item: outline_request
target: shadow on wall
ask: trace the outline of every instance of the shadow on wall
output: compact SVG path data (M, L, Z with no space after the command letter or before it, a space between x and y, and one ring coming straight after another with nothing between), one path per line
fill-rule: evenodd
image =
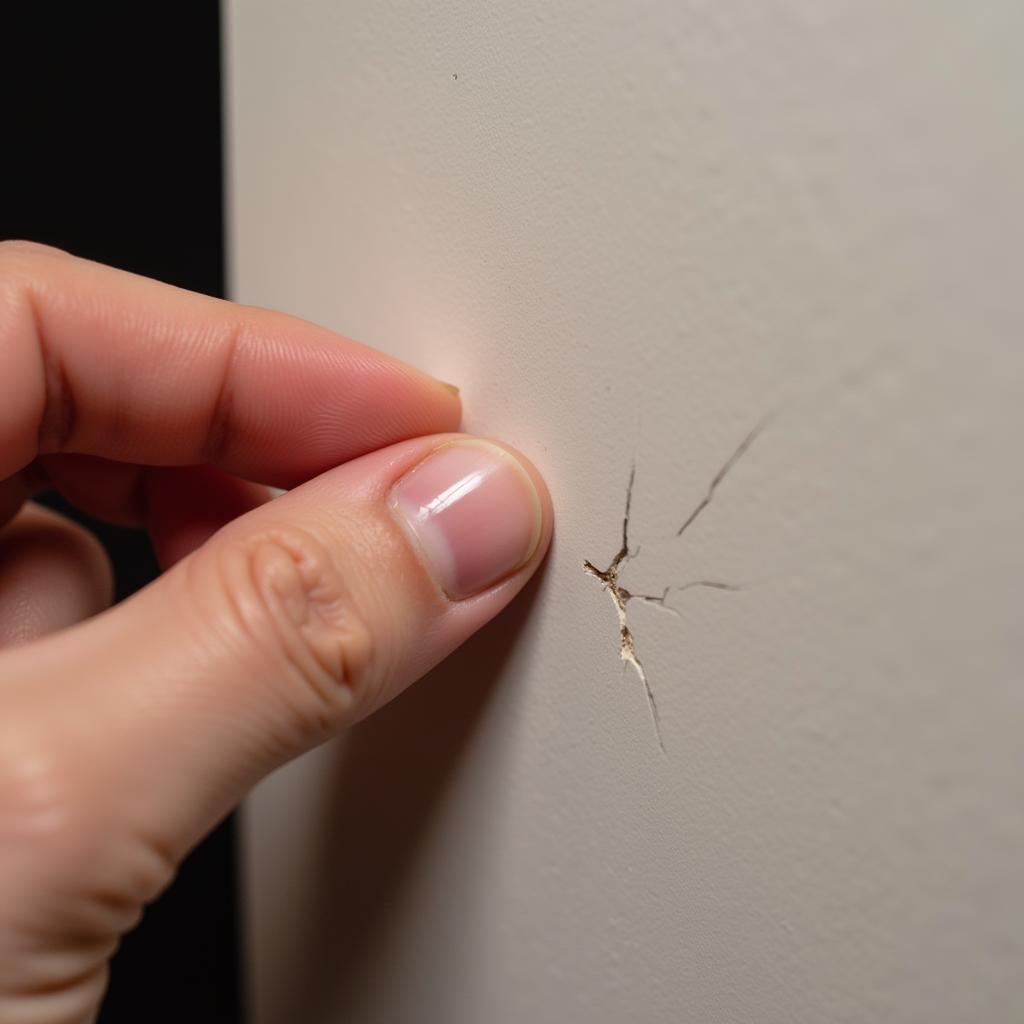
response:
M513 685L504 671L532 609L544 573L543 568L509 608L499 617L394 702L359 725L338 745L322 804L316 816L318 832L308 875L323 882L310 896L301 963L292 963L278 1007L287 1007L288 1021L345 1020L358 1004L386 936L387 923L416 864L439 808L486 708L501 686Z

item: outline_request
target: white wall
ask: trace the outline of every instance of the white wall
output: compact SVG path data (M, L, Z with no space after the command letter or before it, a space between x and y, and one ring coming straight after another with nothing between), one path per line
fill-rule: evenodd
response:
M1024 1019L1024 458L1024 10L1019 3L853 0L726 4L689 0L353 2L233 0L228 19L233 294L301 314L400 355L463 387L469 428L519 444L547 474L557 504L557 538L546 573L506 618L372 723L270 780L247 808L247 892L256 1024L519 1024L529 1022L1006 1022ZM615 609L581 562L607 563L617 550L627 477L636 463L630 539L641 548L621 581L639 592L706 578L743 585L739 593L694 589L669 594L679 616L633 601L629 617L660 708L666 753L658 749L639 679L619 662ZM682 539L673 535L742 436L767 414L775 415Z

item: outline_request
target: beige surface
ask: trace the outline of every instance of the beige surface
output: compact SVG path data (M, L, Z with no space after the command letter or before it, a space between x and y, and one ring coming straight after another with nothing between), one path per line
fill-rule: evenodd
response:
M548 570L505 620L375 721L269 781L247 807L247 894L255 1024L520 1024L524 1022L1011 1022L1024 1018L1023 465L1024 409L1024 23L1018 3L857 2L724 5L699 2L305 3L234 0L228 14L231 246L235 297L297 312L406 357L464 388L469 429L500 435L532 454L550 481L560 519ZM621 570L622 586L650 593L701 578L743 585L737 593L698 588L668 595L680 617L635 601L626 610L660 710L665 753L659 751L639 678L619 661L616 610L582 561L606 568L618 549L626 481L636 459L630 538L641 552ZM674 534L748 429L776 414L681 539Z

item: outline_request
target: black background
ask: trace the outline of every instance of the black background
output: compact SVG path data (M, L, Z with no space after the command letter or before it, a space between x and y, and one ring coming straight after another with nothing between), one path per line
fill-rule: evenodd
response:
M27 238L61 247L74 253L209 294L224 294L219 4L192 0L84 3L79 0L24 0L6 5L0 23L0 93L3 116L0 144L0 238ZM173 886L148 911L141 926L126 938L114 962L110 989L100 1024L180 1022L238 1024L241 1012L233 821L228 821L191 855ZM113 556L119 598L144 584L157 571L144 534L110 527L76 516L94 527Z

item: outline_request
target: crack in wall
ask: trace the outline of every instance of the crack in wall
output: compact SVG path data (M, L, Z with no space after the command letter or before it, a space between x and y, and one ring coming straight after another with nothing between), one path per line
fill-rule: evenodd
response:
M677 537L681 536L692 524L711 502L718 487L739 460L743 456L767 425L773 417L769 415L756 424L743 439L732 454L726 461L712 479L704 497L675 533Z
M591 561L585 560L583 564L584 573L597 579L612 599L619 622L619 653L623 664L632 666L643 685L658 745L663 754L667 753L664 742L658 706L647 673L637 652L635 639L629 627L627 606L631 600L637 600L659 608L677 617L681 617L677 609L668 604L669 593L698 588L705 588L731 592L742 590L739 586L715 580L702 579L689 581L683 585L666 585L660 594L633 593L619 583L620 573L628 561L639 553L639 548L631 552L629 545L629 529L632 497L636 471L635 459L631 466L627 486L620 547L606 569L600 569ZM768 416L761 420L743 439L712 479L705 495L678 529L675 536L679 538L711 503L719 486L768 424L772 417Z
M626 607L634 595L618 584L619 574L624 564L632 557L629 547L628 533L633 486L636 468L635 461L631 468L627 487L621 546L606 570L601 570L588 560L583 563L584 572L598 579L611 597L617 612L620 630L620 656L623 663L632 665L643 684L657 739L662 753L666 752L663 740L657 704L645 670L636 652L635 640L629 628ZM667 589L661 601L662 605L668 593Z

